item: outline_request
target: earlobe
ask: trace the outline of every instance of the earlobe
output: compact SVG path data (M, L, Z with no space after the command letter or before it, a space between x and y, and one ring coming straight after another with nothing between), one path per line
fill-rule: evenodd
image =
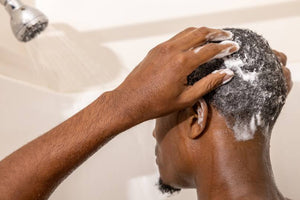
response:
M202 98L197 102L196 107L196 112L194 116L192 117L195 118L191 120L191 131L189 132L189 136L191 139L195 139L201 135L201 134L204 130L206 126L207 119L208 113L208 107L206 101Z

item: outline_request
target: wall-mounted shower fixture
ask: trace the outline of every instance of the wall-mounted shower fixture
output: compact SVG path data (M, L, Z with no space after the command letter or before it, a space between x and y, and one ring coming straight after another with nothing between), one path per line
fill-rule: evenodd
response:
M0 4L2 4L8 12L11 18L11 22L10 20L12 30L14 34L19 41L26 42L31 40L32 39L46 28L48 24L48 19L43 13L36 9L26 5L21 2L22 1L16 0L0 0Z

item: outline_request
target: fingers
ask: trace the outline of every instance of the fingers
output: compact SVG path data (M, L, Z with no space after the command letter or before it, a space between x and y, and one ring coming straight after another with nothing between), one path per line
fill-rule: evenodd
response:
M179 38L184 36L188 33L195 30L196 29L198 29L194 27L190 27L177 34L175 36L168 40L169 41L173 41Z
M293 86L293 83L290 70L288 68L284 67L283 68L284 75L286 79L288 93L290 92Z
M176 46L181 49L179 50L185 51L203 44L208 41L220 41L232 39L233 35L230 31L228 31L217 29L213 29L205 27L200 27L202 28L192 29L192 28L182 33L175 37L176 40L173 40L174 44L174 46Z
M274 54L276 55L282 66L282 68L284 75L286 79L287 85L288 93L290 92L293 86L293 83L290 70L286 67L287 61L287 56L283 53L273 49Z
M287 60L287 56L283 53L273 49L273 51L283 66L286 66Z
M222 69L216 71L201 79L192 86L188 87L182 94L181 97L181 101L188 104L192 104L205 95L218 87L227 83L233 78L234 74L230 69Z
M238 43L231 41L224 41L220 43L210 43L190 51L184 52L184 57L186 57L187 66L190 68L187 71L189 75L192 72L199 66L214 59L221 58L229 55L233 53L238 51L240 47L239 47Z

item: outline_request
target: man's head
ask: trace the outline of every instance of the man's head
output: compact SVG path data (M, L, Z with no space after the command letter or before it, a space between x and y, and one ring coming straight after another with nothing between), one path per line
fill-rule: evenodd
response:
M235 76L229 83L218 88L204 97L195 105L191 108L176 112L161 118L157 119L154 133L157 141L156 154L161 176L161 188L167 188L167 191L172 191L172 187L168 187L162 183L164 182L178 188L190 187L194 187L193 176L196 167L199 163L209 165L212 163L205 163L206 156L212 150L211 142L217 137L210 137L209 134L223 134L231 133L231 142L252 140L259 133L259 137L269 140L270 133L283 106L287 95L287 87L281 64L267 42L264 38L249 30L239 29L225 29L231 31L234 35L233 40L237 42L240 46L240 50L232 55L222 59L213 60L199 67L191 74L187 78L188 84L192 85L203 77L216 70L227 68L235 72Z

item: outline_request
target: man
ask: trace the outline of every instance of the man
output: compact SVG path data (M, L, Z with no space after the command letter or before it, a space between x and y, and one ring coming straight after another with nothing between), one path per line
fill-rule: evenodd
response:
M229 55L237 51L239 47L236 42L206 43L210 42L218 42L231 39L233 34L228 31L213 29L203 28L188 28L167 41L152 49L146 57L129 75L119 87L112 91L105 93L87 107L63 123L13 153L0 162L0 200L36 200L47 199L58 185L76 168L108 141L123 131L144 121L162 116L192 106L204 95L233 78L233 72L226 70L218 71L203 78L192 86L187 85L187 76L193 72L197 67L213 59Z
M197 188L198 199L205 200L281 200L285 199L276 187L271 166L269 152L271 131L285 101L287 94L291 87L289 72L284 66L286 62L285 55L275 51L282 63L280 63L266 41L262 37L251 31L240 29L229 29L234 35L234 41L240 45L240 50L236 53L225 58L214 60L199 67L188 78L188 84L193 84L207 74L215 70L222 68L232 69L235 73L235 77L227 84L200 98L198 103L194 105L162 117L156 120L156 127L154 131L154 136L157 140L156 155L161 177L159 183L161 192L171 193L181 190L178 188ZM287 83L284 73L287 73Z

